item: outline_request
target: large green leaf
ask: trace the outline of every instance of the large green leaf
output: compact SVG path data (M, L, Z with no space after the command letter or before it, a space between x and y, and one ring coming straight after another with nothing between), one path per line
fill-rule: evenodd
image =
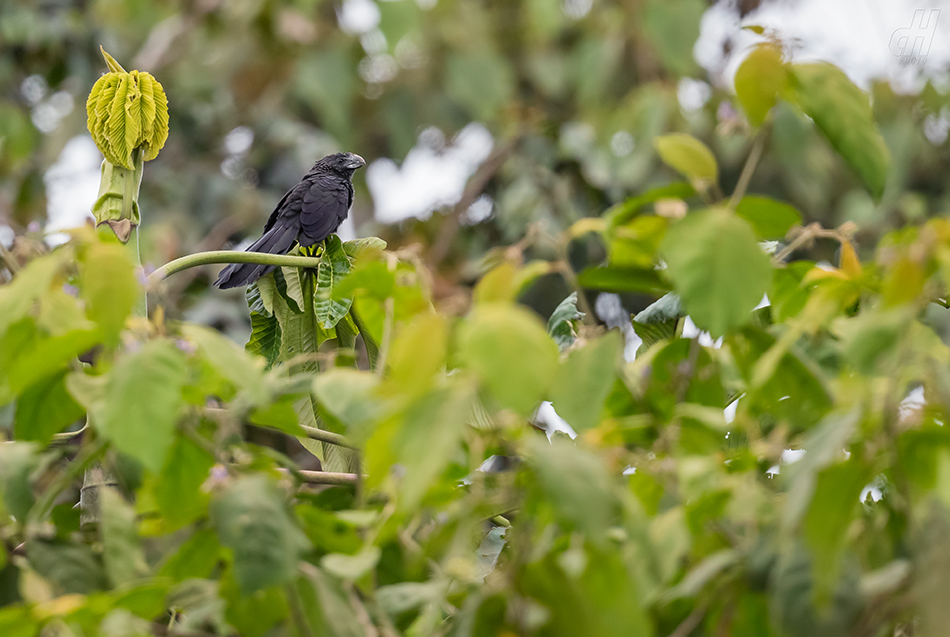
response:
M155 473L161 470L173 441L177 417L183 403L182 390L187 374L185 357L170 340L152 340L138 351L120 359L109 373L106 389L107 399L102 409L102 419L92 421L100 432L111 440L117 449L135 458Z
M687 311L697 326L718 337L750 319L752 309L759 303L768 289L772 275L772 267L768 257L761 249L752 230L747 222L726 209L711 209L688 215L669 229L661 247L662 253L668 265L667 271Z
M793 64L790 69L793 82L794 98L805 114L811 118L841 156L852 166L871 193L878 198L883 192L890 164L890 153L874 121L868 94L853 84L840 69L825 63Z
M261 475L238 478L218 497L212 502L211 516L222 544L234 553L234 575L243 593L246 594L290 581L296 573L298 557L308 544L305 536L295 524L286 507L284 497L276 485Z
M253 404L263 404L268 398L268 392L263 380L263 368L259 360L249 356L234 343L218 332L196 325L184 325L181 330L183 335L198 347L200 352L222 376L226 378Z
M480 306L461 327L459 337L460 354L466 365L478 375L501 405L526 415L536 408L557 370L558 348L537 317L521 307L500 304Z
M599 423L602 409L616 377L623 350L623 337L619 331L613 329L601 338L587 342L584 347L573 349L561 364L552 384L549 397L558 413L565 420L578 432L591 428Z

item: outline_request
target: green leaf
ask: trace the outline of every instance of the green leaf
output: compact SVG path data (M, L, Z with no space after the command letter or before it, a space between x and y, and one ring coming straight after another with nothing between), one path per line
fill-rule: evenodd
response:
M153 491L156 504L170 527L174 529L196 520L205 513L209 495L202 490L202 486L215 462L215 457L184 436L179 435L175 439L163 468L153 486Z
M121 244L101 242L91 245L82 261L81 276L82 295L86 302L88 317L99 325L105 338L110 344L118 343L118 336L139 297L140 287L135 277L133 264L127 248Z
M31 567L54 586L55 592L59 594L86 594L105 589L107 584L105 574L99 560L90 547L84 544L70 543L59 541L51 541L35 538L31 543L30 550L27 556Z
M610 208L604 215L610 228L625 224L636 215L642 208L659 200L671 198L686 199L695 195L695 190L692 185L684 182L675 182L653 188L640 195L632 197Z
M645 5L643 13L643 37L651 43L664 65L674 77L689 76L697 71L697 65L693 53L693 48L700 33L700 22L707 8L706 4L700 0L649 0Z
M535 315L520 307L507 305L489 305L478 307L467 321L460 326L459 345L461 358L482 380L502 406L510 408L523 415L527 415L537 407L557 370L558 348Z
M802 223L801 213L792 206L763 196L747 195L738 203L735 214L747 220L760 238L765 239L780 239L785 237L791 227Z
M251 327L251 334L245 348L247 352L264 358L267 362L267 368L271 367L279 358L281 347L281 330L279 322L276 316L270 316L252 311L250 315Z
M584 347L573 349L561 364L552 384L549 397L559 415L571 425L578 433L599 424L602 409L618 372L623 350L623 338L619 330L612 330L601 338L587 342Z
M692 182L703 184L715 184L718 180L718 169L715 158L707 146L691 135L680 133L674 133L655 138L653 144L664 163L683 175Z
M805 114L812 119L834 148L854 169L870 192L876 197L880 197L884 188L890 164L890 153L875 124L868 95L852 83L840 69L825 63L795 64L790 67L795 99Z
M24 442L0 443L0 499L7 513L24 522L27 515L34 502L34 496L30 476L39 463L39 459L35 443Z
M705 557L702 561L689 571L683 579L663 595L663 600L670 600L687 597L694 597L699 594L706 585L720 573L736 564L741 556L735 549L724 549Z
M577 310L577 293L573 292L556 307L547 323L547 330L561 351L571 346L577 337L574 330L573 321L581 319L585 315Z
M379 376L368 372L349 368L334 368L315 377L313 383L313 392L323 408L347 427L358 426L372 417L375 411L374 393L379 383Z
M334 299L333 288L336 283L342 280L352 267L350 258L343 249L340 239L335 235L330 235L324 242L324 251L317 269L316 287L313 303L316 317L323 329L331 329L346 316L352 305L352 299Z
M121 358L110 372L106 387L107 400L102 410L102 419L92 421L100 432L111 440L117 449L137 459L147 468L155 472L161 471L173 441L178 412L183 403L182 390L187 374L185 356L168 340L153 340L144 345L139 351Z
M636 315L633 319L632 324L636 334L640 337L642 341L637 353L645 352L654 344L660 341L673 338L681 318L685 316L679 296L674 293L668 293Z
M221 547L213 528L205 528L195 532L192 536L183 542L176 552L171 554L160 567L159 574L176 582L194 578L203 579L208 577L219 561L220 557Z
M274 270L272 273L274 284L274 290L284 298L292 310L296 312L302 312L304 303L303 280L306 276L299 268L281 267ZM267 291L267 283L261 292L266 306L267 302L264 296ZM273 299L273 291L269 294Z
M33 307L36 300L49 291L65 262L65 255L61 252L54 253L33 259L18 272L10 283L0 286L0 336L4 335L9 327L27 316Z
M381 551L378 546L370 545L354 555L331 553L324 556L320 562L321 567L327 572L345 581L353 581L358 580L375 568L381 556Z
M663 294L669 291L669 286L654 269L647 269L607 266L605 267L589 267L579 273L578 282L583 288L617 292L636 292L650 294Z
M760 249L755 236L747 222L725 209L711 209L691 214L670 227L661 247L668 266L667 273L672 280L686 310L699 328L709 331L714 338L748 321L752 310L761 300L768 289L772 275L771 263L767 255Z
M410 324L402 328L393 344L389 368L389 382L405 394L413 395L426 391L438 378L446 363L449 335L449 325L444 317L436 313L429 313L419 317Z
M212 502L211 517L223 546L231 549L234 555L234 574L242 592L247 595L259 590L290 581L296 573L298 558L309 542L297 527L286 508L284 496L274 484L261 475L237 478L226 491Z
M307 565L301 570L305 573L295 580L293 593L297 596L302 615L300 619L311 635L332 635L336 637L365 637L366 633L358 618L353 605L353 598L348 596L339 581L313 566Z
M461 441L464 428L474 407L475 393L467 384L456 383L430 392L409 406L404 413L382 423L365 444L366 466L368 472L367 485L372 488L380 484L394 463L398 463L404 468L399 487L400 498L398 504L401 511L412 511L433 485L455 453Z
M734 82L738 99L752 126L761 126L785 85L787 80L781 48L770 42L757 44L736 70Z
M49 442L53 435L83 416L85 410L76 403L66 389L65 381L66 371L59 373L31 386L17 399L15 427L15 437L20 440L34 440L44 445Z
M252 404L258 405L267 402L269 397L263 378L263 369L258 360L249 356L234 343L218 332L198 325L184 325L181 329L183 336L196 345L204 356L220 374L234 384Z
M118 586L142 577L149 573L138 535L134 510L114 488L104 488L100 493L101 518L100 523L103 546L103 558L107 575L113 586Z
M820 604L828 601L840 574L841 555L847 543L846 532L854 518L859 505L859 496L867 481L867 474L855 461L849 461L826 468L818 473L813 497L803 521L803 536L812 554L816 597Z
M590 541L601 545L606 539L606 534L618 512L618 503L611 489L611 480L601 459L592 453L557 436L549 443L543 436L531 438L528 442L528 462L536 477L540 497L555 508L559 521L568 529L575 529L585 533Z
M342 246L347 255L354 258L358 257L365 252L379 252L386 249L387 245L386 241L378 237L367 237L347 241L342 243Z
M477 119L483 120L494 118L498 109L504 106L514 95L515 82L510 65L505 58L493 51L485 49L463 55L453 54L449 56L445 68L445 89L448 95Z

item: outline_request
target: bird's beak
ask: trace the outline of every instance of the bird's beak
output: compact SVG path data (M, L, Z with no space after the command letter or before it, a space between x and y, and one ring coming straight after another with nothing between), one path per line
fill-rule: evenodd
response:
M353 170L357 169L366 165L365 160L361 156L351 153L350 153L347 160L346 167Z

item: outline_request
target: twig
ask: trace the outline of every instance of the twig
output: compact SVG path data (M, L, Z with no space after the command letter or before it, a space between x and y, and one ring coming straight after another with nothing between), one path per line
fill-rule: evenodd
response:
M752 176L764 150L767 135L766 131L767 127L763 126L756 137L751 150L729 202L728 206L734 210L744 196Z
M186 269L203 265L225 263L251 263L255 264L304 268L316 268L320 263L320 258L254 252L234 251L226 251L222 250L197 253L178 258L160 267L147 278L146 289L150 290L166 277Z
M0 243L0 259L5 265L8 270L14 275L19 271L20 267L16 259L10 251Z

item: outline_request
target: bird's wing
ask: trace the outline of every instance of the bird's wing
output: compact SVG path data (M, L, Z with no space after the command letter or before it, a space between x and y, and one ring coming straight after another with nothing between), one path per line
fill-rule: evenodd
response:
M303 192L297 192L302 190L301 184L298 184L286 192L273 211L267 221L264 228L264 233L270 230L274 225L279 217L282 213L286 216L299 214Z
M331 174L318 174L308 178L309 185L303 194L300 218L302 231L299 240L302 245L312 245L318 243L335 231L346 217L352 201L353 193L351 184L346 180Z

